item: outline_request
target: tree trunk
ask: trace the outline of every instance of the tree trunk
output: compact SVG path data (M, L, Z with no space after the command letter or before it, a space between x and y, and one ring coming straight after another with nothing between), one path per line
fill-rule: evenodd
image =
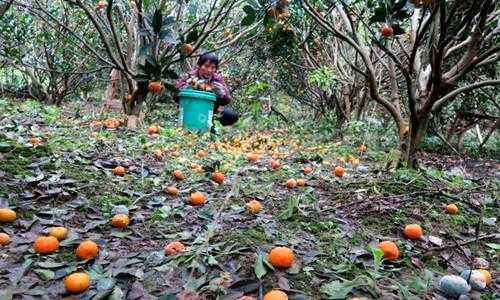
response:
M135 129L139 123L141 123L143 119L142 107L147 95L148 91L148 81L141 81L137 83L137 88L133 91L132 96L129 102L124 103L125 112L128 116L127 126L131 129Z
M109 82L103 99L104 105L104 110L119 111L121 108L119 97L120 96L119 85L121 76L119 70L115 69L112 69L109 76Z
M418 159L416 156L420 143L426 132L428 123L428 119L424 119L420 119L410 122L409 135L408 147L406 150L405 157L406 163L409 168L418 169Z

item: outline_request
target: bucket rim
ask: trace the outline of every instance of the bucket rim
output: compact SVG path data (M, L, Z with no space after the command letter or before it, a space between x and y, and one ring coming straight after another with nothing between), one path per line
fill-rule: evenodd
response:
M180 97L185 96L197 96L207 100L211 100L214 101L216 100L216 96L215 93L211 92L201 91L193 89L187 88L180 90L179 95Z

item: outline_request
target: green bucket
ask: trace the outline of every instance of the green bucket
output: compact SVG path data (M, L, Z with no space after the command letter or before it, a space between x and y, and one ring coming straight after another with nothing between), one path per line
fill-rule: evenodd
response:
M180 103L179 120L179 125L192 132L201 133L207 132L212 126L213 113L216 97L214 93L201 91L190 89L184 89L179 92Z

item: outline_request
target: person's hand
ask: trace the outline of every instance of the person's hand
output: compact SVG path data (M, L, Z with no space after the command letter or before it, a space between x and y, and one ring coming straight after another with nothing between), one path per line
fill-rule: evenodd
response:
M221 84L217 82L213 82L212 87L212 91L219 97L225 96L224 95L224 88Z

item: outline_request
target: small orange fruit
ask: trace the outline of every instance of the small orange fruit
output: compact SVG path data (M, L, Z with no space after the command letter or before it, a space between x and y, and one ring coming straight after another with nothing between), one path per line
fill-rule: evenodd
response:
M393 28L391 26L387 25L383 25L380 30L381 34L382 37L387 38L391 37L393 34Z
M77 258L81 260L86 260L94 258L98 255L99 249L98 245L94 242L90 240L87 240L80 243L75 252Z
M414 240L418 240L422 238L423 234L423 231L420 225L416 224L408 224L410 225L406 225L404 229L404 234L406 238Z
M344 176L345 170L343 167L339 166L336 166L334 170L334 174L336 177L340 177L340 178Z
M294 179L290 179L288 180L287 180L286 184L287 188L292 189L296 187L297 185L297 181Z
M17 219L17 215L16 212L8 208L0 208L0 222L6 223L10 223L15 221Z
M173 176L175 180L181 181L185 179L185 177L182 172L183 171L178 170L174 170L172 173L172 177Z
M173 196L177 196L179 192L177 188L173 186L169 186L165 188L165 192L170 195Z
M125 214L118 214L112 217L111 224L113 227L122 229L127 227L129 225L130 221L129 216Z
M35 241L33 245L33 248L36 253L44 255L49 254L51 254L55 252L59 249L59 242L56 237L50 236L39 236Z
M42 144L40 140L39 139L35 137L31 137L29 140L29 143L34 147L36 147Z
M152 126L148 127L148 133L149 135L158 134L160 133L160 127L156 125L150 125Z
M385 258L392 261L397 259L399 256L399 250L397 246L394 242L390 241L384 241L380 243L379 243L378 247L383 253Z
M205 196L200 192L195 192L190 195L189 202L191 205L198 206L203 205L205 202Z
M60 241L65 239L68 235L68 229L64 227L52 227L49 231L49 235L54 237L58 240Z
M176 241L169 243L165 248L165 255L170 256L175 255L181 252L185 252L185 248L184 244L178 241Z
M274 247L269 253L267 257L268 262L273 266L277 268L289 268L293 263L295 258L293 252L290 248L286 247Z
M362 143L359 147L359 152L361 153L365 153L367 151L367 147L363 144Z
M2 232L1 234L0 232L0 246L4 246L10 243L10 236L7 234Z
M196 157L200 159L204 158L209 154L206 151L202 150L201 150L196 153Z
M90 278L88 274L82 272L78 272L70 275L65 278L64 281L65 288L68 293L76 294L81 293L88 289L88 288L90 284Z
M279 290L272 290L264 295L263 300L288 300L288 298L287 294Z
M261 211L262 207L262 206L260 202L256 200L249 201L246 205L248 212L252 214L257 214Z
M154 152L154 154L155 158L159 161L162 160L163 156L163 151L160 149L156 149Z
M297 186L302 187L303 187L307 184L306 183L305 179L297 179L296 182L297 182Z
M211 177L213 181L219 184L222 184L225 178L224 174L220 172L214 172Z
M446 212L449 214L458 214L459 210L457 206L458 205L452 204L448 204L446 207Z
M307 166L303 168L303 173L305 174L309 174L313 172L313 169L311 167Z
M191 44L187 43L185 44L183 44L181 48L181 52L185 55L189 55L193 53L194 49L194 48Z
M118 166L113 169L113 174L117 176L124 176L126 172L125 168L121 166Z
M248 161L252 162L256 162L259 158L259 155L255 153L250 153L246 155Z
M272 159L269 161L269 165L273 171L274 170L281 168L279 167L281 166L279 161Z
M487 286L491 285L492 281L492 277L491 273L487 270L482 269L478 269L476 270L483 274Z
M148 85L148 91L152 93L157 94L161 93L161 92L163 88L161 82L155 81L151 81Z

